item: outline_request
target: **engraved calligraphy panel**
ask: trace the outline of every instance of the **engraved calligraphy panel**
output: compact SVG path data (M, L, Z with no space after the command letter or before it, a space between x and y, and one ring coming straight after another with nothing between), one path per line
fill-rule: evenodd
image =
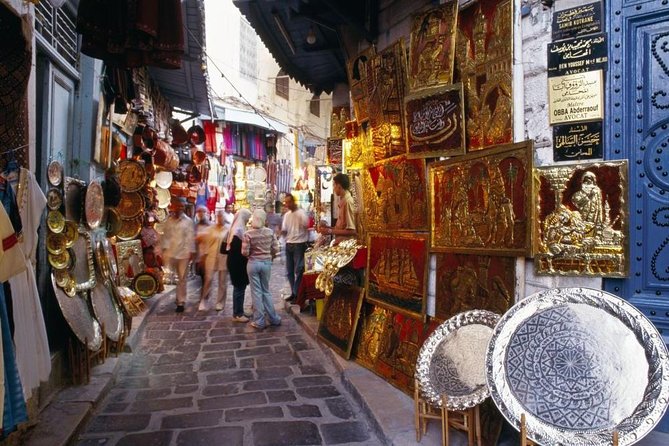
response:
M431 247L433 251L441 251L510 256L531 255L532 185L531 175L533 163L532 141L527 141L481 152L476 152L430 165L431 233Z
M365 206L363 210L365 225L369 231L408 230L428 230L428 201L426 185L427 181L425 159L407 159L405 155L380 162L370 168L363 170L363 193Z
M548 76L551 77L561 75L598 70L606 70L608 65L607 46L606 33L596 35L577 38L548 44L547 52L548 54Z
M465 138L463 98L462 84L436 89L425 90L420 93L409 95L405 98L405 113L407 148L409 157L434 157L460 155L465 153Z
M603 116L603 77L602 70L552 77L548 77L549 119L549 124L554 124L593 120L601 120Z
M552 39L559 40L594 33L601 32L603 23L602 16L602 6L600 1L558 11L553 14L552 29Z
M537 193L535 204L537 213L534 231L536 244L535 269L537 274L619 277L626 277L628 269L628 213L626 200L627 194L627 161L565 165L536 169L535 178Z
M456 73L453 80L463 83L466 103L467 135L467 147L470 152L494 145L513 142L512 99L512 58L513 48L512 19L512 1L481 0L475 4L459 12L456 42Z
M601 120L593 122L561 125L553 125L553 135L554 161L577 161L581 160L602 158L602 143L603 139L602 124Z
M413 92L423 88L452 83L454 58L455 34L458 11L458 0L450 0L438 7L416 16L413 21L410 40L408 75L408 89Z
M327 299L324 306L323 314L318 329L318 338L327 344L341 356L348 360L350 357L364 295L364 289L359 287L335 285L333 292Z
M428 233L419 233L396 232L391 235L372 233L368 235L368 257L366 294L369 301L380 303L397 311L418 316L425 314L425 305L427 273Z
M515 286L515 267L516 259L512 257L504 257L445 253L436 253L436 294L435 319L444 321L461 312L477 309L488 310L498 314L503 314L514 304Z
M347 66L347 71L351 96L353 103L356 122L361 123L369 119L368 104L367 106L368 96L367 85L369 72L368 68L371 60L375 53L374 48L370 47L361 52L354 58L348 61Z

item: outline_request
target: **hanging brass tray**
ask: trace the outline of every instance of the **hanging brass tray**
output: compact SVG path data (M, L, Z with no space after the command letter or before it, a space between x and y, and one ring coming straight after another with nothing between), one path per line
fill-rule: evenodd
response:
M75 260L71 272L72 276L76 284L76 291L79 292L92 289L96 284L96 278L93 257L93 248L91 240L91 235L86 231L82 229L79 232L78 237L71 249L74 255Z
M62 183L63 177L63 168L60 162L56 161L51 161L47 168L47 178L49 183L53 186L58 186Z
M122 334L124 329L124 324L122 312L102 279L98 278L96 286L92 289L90 293L92 307L96 318L100 323L104 324L106 336L113 342L117 342Z
M122 192L121 199L116 208L117 212L123 220L132 219L142 214L144 210L144 201L140 193L136 192Z
M68 297L62 289L57 286L54 275L52 273L51 278L54 291L58 304L66 321L79 341L87 346L88 350L95 351L99 350L102 344L102 337L101 328L98 322L91 314L85 298L80 295L72 297Z
M99 181L93 180L88 185L86 189L84 212L87 224L90 229L94 229L98 227L102 221L105 209L104 206L104 197L102 187Z
M147 181L147 175L146 170L140 162L127 159L120 162L118 171L120 184L123 192L135 192L141 189Z

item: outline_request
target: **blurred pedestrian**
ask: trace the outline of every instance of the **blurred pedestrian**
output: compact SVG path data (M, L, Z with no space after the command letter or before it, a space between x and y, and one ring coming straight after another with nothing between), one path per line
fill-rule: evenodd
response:
M278 241L273 231L265 226L266 214L262 209L255 210L251 219L251 229L246 232L243 237L242 254L248 257L248 263L247 268L253 301L254 312L251 324L254 328L261 329L266 328L265 313L270 325L281 325L281 320L275 310L269 285L272 261L279 249Z
M243 208L236 213L227 238L227 266L233 287L233 320L237 322L249 322L248 318L244 313L244 297L246 288L249 283L247 271L247 263L248 259L242 255L241 251L243 236L246 231L246 226L251 216L251 211L247 209Z
M187 274L189 262L194 258L196 253L194 231L194 226L192 220L183 213L187 201L183 198L172 202L172 213L166 222L163 236L161 240L163 253L165 259L171 270L175 272L177 277L176 296L176 312L180 313L183 312L187 295Z
M233 205L227 202L227 200L226 199L226 204L224 210L224 220L227 226L231 227L234 217Z
M308 236L308 226L309 220L306 212L298 207L292 194L287 194L284 200L284 205L288 210L284 216L282 226L282 233L285 237L286 247L285 251L286 263L286 274L290 286L291 294L285 300L290 302L295 301L304 271L304 256L307 248Z
M197 254L195 260L195 272L204 282L204 256L206 249L202 244L202 238L198 239L198 235L202 234L210 225L209 212L206 206L201 205L196 208L195 223L195 231Z
M223 211L219 211L216 215L216 220L214 225L210 225L196 236L199 245L204 248L201 260L204 266L204 274L199 306L199 311L208 311L209 294L212 288L213 278L217 278L217 294L215 307L216 311L220 311L224 309L227 295L227 283L228 279L227 262L227 255L220 253L221 244L227 242L229 226L225 224Z

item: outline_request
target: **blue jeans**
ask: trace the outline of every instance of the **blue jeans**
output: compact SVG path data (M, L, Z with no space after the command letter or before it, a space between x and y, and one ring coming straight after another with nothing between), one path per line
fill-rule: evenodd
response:
M244 316L244 301L246 286L237 287L239 286L233 286L233 317Z
M297 295L304 271L305 266L304 261L304 257L307 247L307 243L286 243L286 269L288 281L290 285L292 295L297 297Z
M266 312L271 325L279 325L282 319L277 315L269 288L269 283L271 271L271 260L248 260L247 269L254 306L253 322L262 328L266 325L265 314Z

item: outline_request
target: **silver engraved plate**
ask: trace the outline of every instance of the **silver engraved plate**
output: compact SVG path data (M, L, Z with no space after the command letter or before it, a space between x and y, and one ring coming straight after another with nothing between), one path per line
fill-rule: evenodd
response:
M91 314L86 300L81 294L77 294L73 297L69 297L56 283L55 277L51 273L51 278L54 291L58 304L66 321L79 341L87 346L88 350L95 351L99 350L102 344L102 339L101 328L98 322Z
M96 284L96 277L93 256L93 248L90 233L80 227L78 231L79 234L73 245L72 250L76 260L72 269L72 275L76 283L76 292L91 290Z
M494 331L486 356L487 377L492 399L508 421L519 430L521 417L525 413L528 436L532 441L545 446L552 445L575 446L611 444L613 430L618 430L620 446L634 444L651 431L665 412L669 399L669 355L661 336L649 320L637 309L623 300L604 291L584 288L564 288L543 291L533 294L512 307L501 319Z
M91 301L94 313L97 320L104 324L106 336L113 342L118 342L124 328L123 317L121 311L116 302L111 295L107 287L99 277L96 285L90 292Z
M495 326L501 316L485 310L471 310L454 316L439 326L424 343L419 353L416 368L416 375L421 392L428 402L438 407L443 407L443 396L447 397L446 406L449 410L465 410L483 402L490 395L486 379L486 371L485 364L487 347Z

